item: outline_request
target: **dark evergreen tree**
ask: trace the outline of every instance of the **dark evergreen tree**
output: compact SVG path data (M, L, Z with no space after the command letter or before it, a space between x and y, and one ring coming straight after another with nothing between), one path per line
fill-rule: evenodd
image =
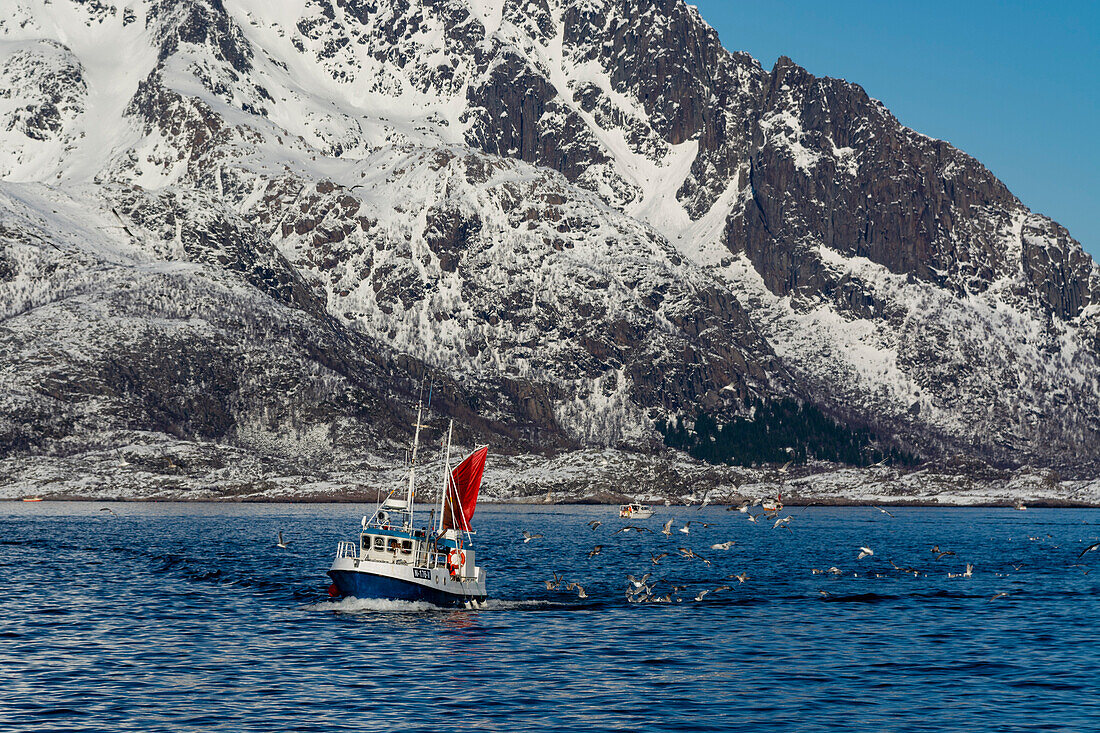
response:
M835 421L812 404L804 404L792 399L774 401L755 401L749 405L748 416L734 418L722 425L707 412L700 412L696 417L693 429L689 431L682 422L674 418L668 423L661 421L657 425L668 447L685 451L696 458L710 463L748 466L765 463L803 462L812 459L858 466L867 466L885 459L889 463L911 465L919 461L918 457L894 447L880 447L878 437L867 428L847 426Z

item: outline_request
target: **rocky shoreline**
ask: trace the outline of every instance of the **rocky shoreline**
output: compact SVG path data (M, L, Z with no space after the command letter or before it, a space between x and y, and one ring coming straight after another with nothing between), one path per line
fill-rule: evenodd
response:
M1064 477L1052 469L998 469L976 461L956 461L905 468L881 465L861 469L819 462L795 466L734 467L704 464L678 452L640 453L611 449L591 449L564 453L550 457L530 454L494 456L486 470L482 501L494 504L616 504L635 499L657 505L733 505L780 495L786 506L824 505L949 506L1025 506L1100 507L1100 478ZM37 497L47 500L241 502L315 502L374 503L387 488L401 485L407 473L399 458L366 455L340 462L278 459L225 445L176 441L153 441L120 449L90 451L68 456L11 456L0 461L0 501ZM440 468L439 459L434 457L419 464L423 500L430 500Z

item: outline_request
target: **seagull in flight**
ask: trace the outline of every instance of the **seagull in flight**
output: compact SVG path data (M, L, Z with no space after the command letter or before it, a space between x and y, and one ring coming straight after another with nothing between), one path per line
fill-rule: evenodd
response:
M861 559L865 557L874 555L874 551L869 547L861 546L857 559Z
M705 558L695 553L690 549L682 547L678 549L683 557L690 559L697 559L703 561L707 566L711 566L711 562Z
M711 549L720 550L727 550L731 548L735 543L735 541L732 540L728 541L711 545Z
M882 513L894 519L894 515L885 509L881 507L875 505L871 505L874 506L872 507L877 509Z
M543 534L532 534L527 531L523 531L522 536L524 537L523 542L527 543L534 539L543 538Z
M287 549L288 545L284 540L281 530L278 533L277 547L281 549Z
M1086 548L1080 553L1078 557L1083 557L1084 554L1100 549L1100 542L1095 542Z
M992 601L1009 595L1009 593L1007 592L1000 592L992 597L990 600Z
M107 512L113 516L118 516L116 512L110 508L108 507L102 507L99 511L103 512Z
M588 597L588 596L583 586L578 585L580 584L575 584L575 588L577 591L579 599L584 599Z
M648 528L638 526L628 525L617 530L614 534L622 533L631 531L640 532L638 533L649 531Z
M748 512L747 517L747 518L750 523L757 523L759 515L755 515Z
M790 530L789 524L792 518L789 514L788 516L781 518L777 519L773 525L773 529L783 526L789 530Z
M727 579L734 579L738 580L739 584L743 583L750 578L746 573L741 573L735 575L727 576Z
M632 575L627 575L626 578L631 584L633 588L640 589L645 586L647 580L651 575L651 573L645 573L641 579L637 579Z
M671 535L671 529L674 519L670 518L663 526L661 533L668 537L672 536Z
M651 560L654 565L658 564L661 559L668 556L668 552L666 552L655 555L651 555Z
M563 578L554 572L552 580L547 580L543 581L547 590L558 590L560 586L561 581Z
M684 526L679 529L679 532L686 534L690 533L690 526L691 522L689 520Z
M587 523L587 524L593 531L603 524L602 521L597 520L593 520Z
M587 557L591 558L597 555L599 555L602 549L603 545L597 543L592 550L588 552Z

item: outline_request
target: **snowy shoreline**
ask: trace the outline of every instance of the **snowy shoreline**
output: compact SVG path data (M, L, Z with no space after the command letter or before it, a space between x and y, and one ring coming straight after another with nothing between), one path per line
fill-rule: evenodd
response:
M224 504L334 504L342 505L373 504L373 501L351 497L339 498L320 496L291 499L259 497L237 498L211 497L146 498L142 497L125 497L105 499L92 496L68 495L41 499L41 502L68 503L90 502L101 503L151 503ZM863 501L834 498L822 498L817 500L784 502L784 510L807 508L813 506L851 508L885 507L890 508L1014 508L1014 503L1005 501L948 503L924 500L902 501L897 500ZM480 506L502 507L511 506L618 506L618 501L557 501L549 503L525 500L506 501L494 500L482 500ZM1034 503L1025 503L1025 509L1100 509L1100 502L1041 500ZM655 509L699 509L699 505L673 503L667 506L660 505ZM0 498L0 503L25 503L19 498ZM737 504L711 503L707 506L731 509Z
M681 453L639 453L610 449L589 449L549 457L530 454L494 456L485 473L481 501L494 504L617 504L632 500L658 505L731 505L780 497L787 506L821 505L950 506L1025 506L1100 507L1100 478L1065 478L1050 468L995 469L981 463L958 461L906 469L882 465L862 469L818 462L784 469L775 465L749 468L703 464ZM375 503L389 489L407 482L407 468L385 456L361 456L357 461L314 463L277 459L222 445L176 442L88 452L67 456L18 456L0 460L0 501L37 497L47 500L341 503ZM441 467L438 457L419 463L420 500L429 500L438 489Z

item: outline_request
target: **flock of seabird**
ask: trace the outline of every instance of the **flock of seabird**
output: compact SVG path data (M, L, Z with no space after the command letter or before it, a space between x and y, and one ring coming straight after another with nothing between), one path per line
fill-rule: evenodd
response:
M625 599L631 603L665 603L682 602L685 598L701 601L706 597L732 590L731 586L725 585L699 590L693 595L681 596L680 592L688 589L687 585L673 585L663 592L656 591L661 581L651 581L652 573L648 572L637 578L632 574L626 576ZM791 525L795 517L789 513L780 517L784 506L779 496L774 499L761 499L727 507L727 511L737 511L745 515L748 521L759 526L761 519L767 520L773 529L784 529L793 533ZM692 525L710 529L713 525L694 520L685 522L676 529L676 518L668 518L657 533L671 539L674 532L689 534ZM553 580L544 581L547 590L577 590L580 598L587 597L582 587L574 582L563 586L563 579L555 574ZM686 560L699 561L709 568L712 564L711 560L686 547L676 547L677 556ZM911 566L900 566L891 559L884 559L896 572L915 577L927 577L928 573ZM857 562L873 557L877 563L883 561L870 546L860 546L854 550ZM967 562L962 572L946 572L947 579L970 579L974 576L975 564ZM955 550L941 549L938 544L928 549L936 561L957 556ZM844 571L834 565L826 569L811 568L812 575L844 576ZM616 530L612 534L642 533L654 531L642 526L627 525ZM710 550L726 551L738 544L735 540L711 543ZM670 556L670 550L648 555L655 566ZM737 580L739 586L750 579L745 572L725 576L725 580ZM1100 540L1084 548L1078 555L1078 560L1088 553L1100 550ZM586 553L589 559L599 556L605 544L597 544ZM605 523L593 519L586 524L594 532ZM870 572L863 572L864 577L888 577L874 570L873 563ZM892 519L896 516L883 507L873 506L875 510ZM533 535L525 531L522 535L525 543L543 535ZM998 592L990 600L1007 597L1010 592ZM709 503L705 498L696 508L701 509ZM820 594L828 598L829 593L821 589ZM851 577L860 577L860 572L853 572ZM761 512L750 511L755 507L760 507ZM1022 565L1013 565L1018 572ZM1034 542L1042 538L1029 537Z

